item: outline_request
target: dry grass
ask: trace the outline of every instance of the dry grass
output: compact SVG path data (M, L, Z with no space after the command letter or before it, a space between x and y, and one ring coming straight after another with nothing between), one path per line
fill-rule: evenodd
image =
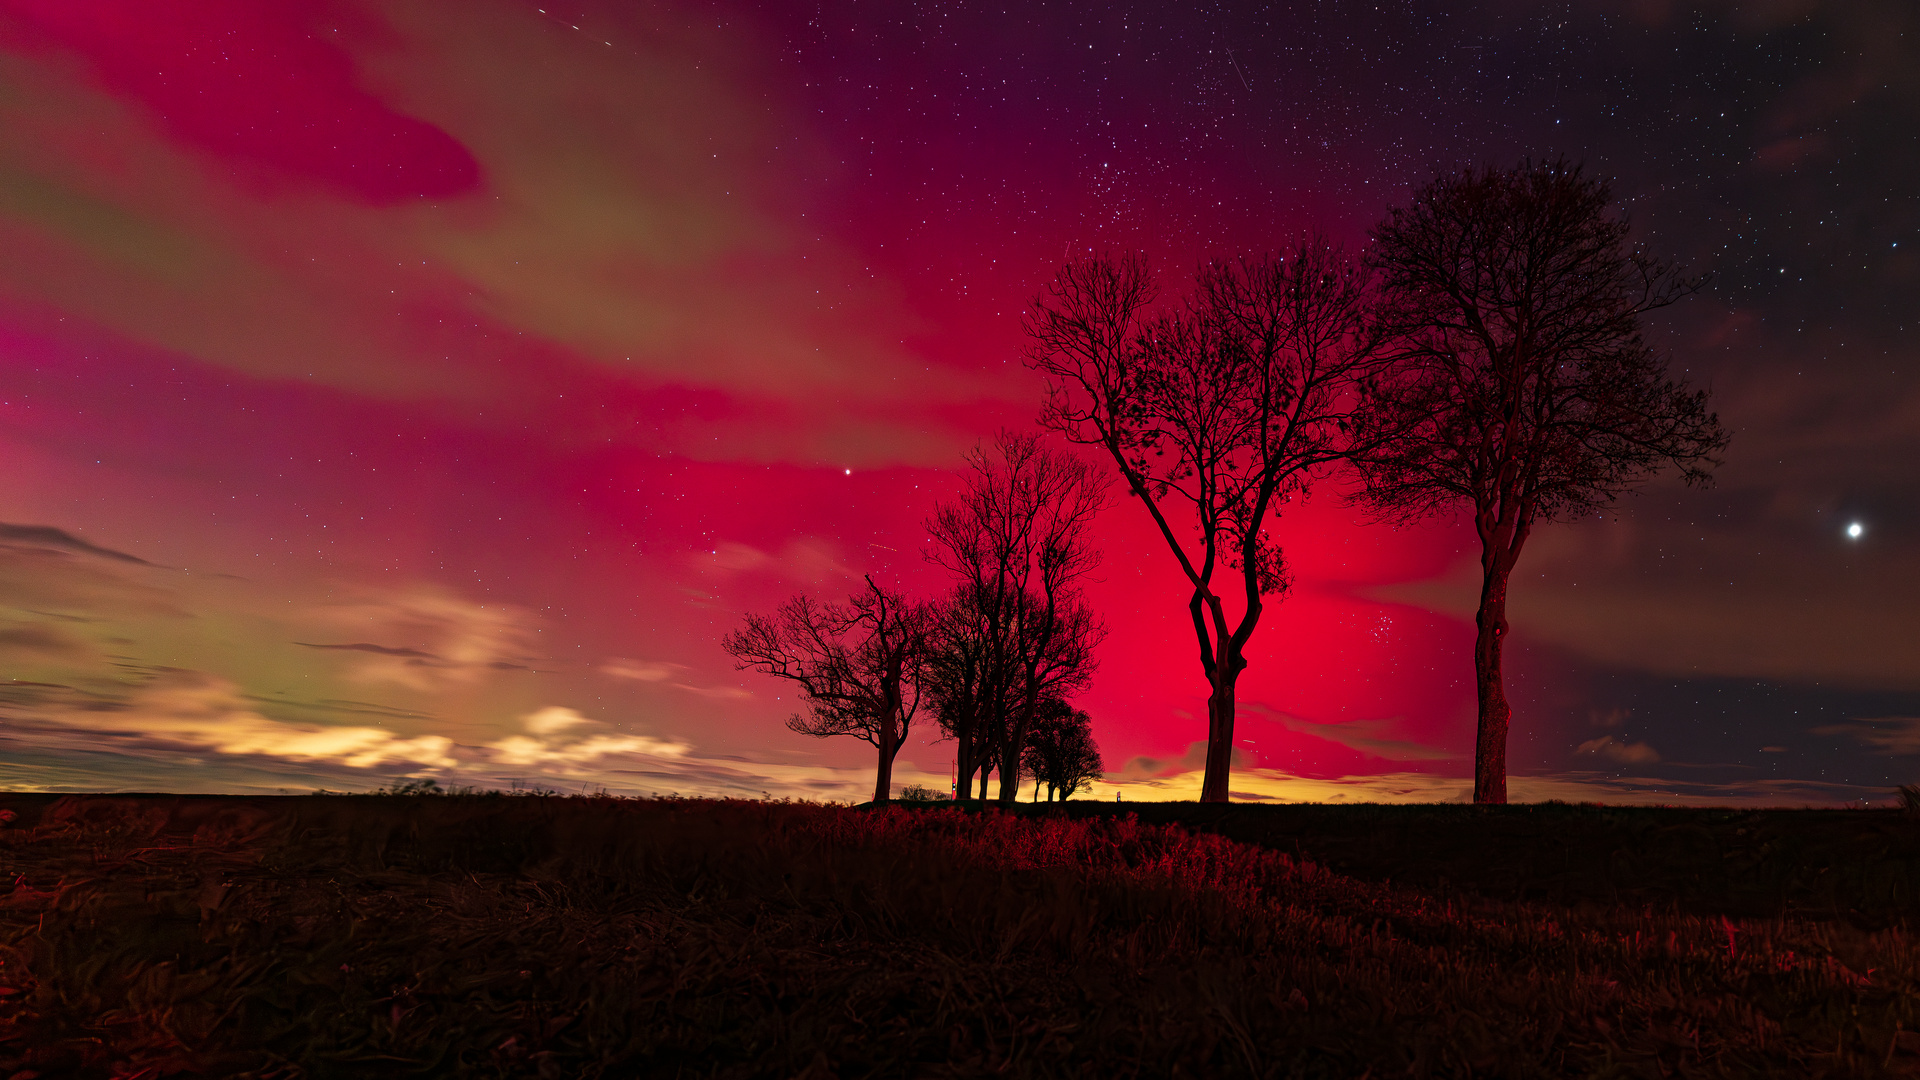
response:
M1829 920L1735 919L1625 907L1573 908L1435 895L1335 874L1272 849L1117 816L1077 818L734 802L482 797L4 798L20 818L0 833L0 855L13 888L0 910L0 1076L665 1076L1877 1076L1915 1073L1914 1000L1920 953L1903 924L1872 932Z

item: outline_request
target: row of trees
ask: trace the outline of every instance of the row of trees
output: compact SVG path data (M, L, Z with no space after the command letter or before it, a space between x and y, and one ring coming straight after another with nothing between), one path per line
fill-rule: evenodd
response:
M1317 237L1279 253L1201 266L1191 293L1165 306L1143 258L1101 254L1065 265L1027 311L1028 363L1048 381L1041 426L1104 453L1181 568L1200 667L1209 687L1204 801L1226 801L1238 682L1265 607L1285 596L1291 575L1270 526L1284 506L1339 470L1349 474L1352 498L1382 520L1404 522L1465 510L1481 542L1482 584L1473 657L1478 701L1474 801L1505 803L1508 710L1501 671L1509 575L1535 526L1599 511L1667 465L1692 484L1706 483L1728 438L1701 391L1674 377L1643 335L1642 316L1698 290L1701 284L1628 242L1628 223L1610 212L1607 186L1560 160L1438 177L1376 225L1362 260ZM776 619L753 618L725 644L741 664L802 682L813 715L791 722L811 734L874 729L881 762L876 798L886 798L889 767L913 710L888 640L921 659L912 692L927 697L959 749L962 778L997 766L1009 800L1036 721L1085 684L1103 628L1082 603L1077 584L1098 561L1085 537L1105 498L1100 480L1080 461L1025 436L1002 435L998 459L975 453L966 494L927 523L940 561L958 581L939 605L912 606L875 587L846 609L811 608L799 597ZM893 688L848 690L860 680L805 673L835 670L815 627L855 626L866 628L857 651Z
M1281 254L1202 267L1191 296L1156 312L1154 280L1143 259L1100 256L1067 265L1029 309L1029 363L1049 380L1042 424L1078 443L1102 448L1153 522L1191 585L1187 603L1210 692L1208 750L1202 800L1226 801L1237 679L1247 666L1247 644L1268 602L1286 592L1290 575L1267 526L1280 507L1340 465L1351 472L1356 500L1381 519L1404 522L1460 510L1470 513L1481 545L1482 584L1473 657L1478 700L1474 800L1506 802L1505 750L1510 719L1501 670L1509 576L1535 525L1593 513L1669 464L1691 484L1705 483L1728 437L1700 391L1673 377L1643 334L1641 317L1698 290L1700 283L1628 243L1628 222L1610 213L1608 187L1563 160L1439 177L1374 227L1364 260L1354 260L1322 239L1310 239Z
M772 616L751 615L721 643L739 665L796 683L807 711L789 718L790 729L812 736L850 735L873 744L879 755L874 801L890 797L892 764L915 720L928 711L955 746L958 792L969 796L977 774L983 800L997 772L1003 802L1015 799L1023 769L1065 799L1102 772L1087 715L1068 704L1069 697L1086 687L1096 667L1093 652L1107 631L1081 595L1081 582L1100 560L1088 537L1094 517L1105 504L1106 482L1083 459L1044 445L1038 435L1003 432L990 450L981 447L968 456L966 482L958 500L939 504L926 522L930 559L947 570L955 582L945 597L914 602L867 579L867 589L840 606L796 595Z

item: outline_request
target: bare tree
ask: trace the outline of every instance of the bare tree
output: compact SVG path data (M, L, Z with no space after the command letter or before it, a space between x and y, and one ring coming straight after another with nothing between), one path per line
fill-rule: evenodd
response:
M1084 686L1094 669L1093 649L1106 632L1080 596L1079 582L1098 565L1098 552L1089 545L1088 530L1105 500L1105 481L1083 461L1068 452L1047 447L1037 435L1002 431L990 451L977 447L969 456L966 484L958 500L939 504L925 525L933 542L927 556L960 579L944 627L962 632L977 681L970 711L951 714L975 727L975 741L999 766L1002 802L1017 796L1020 753L1037 704L1048 695L1063 695ZM949 685L941 696L943 707L959 702ZM972 758L966 764L975 769L984 763Z
M721 644L741 669L753 669L797 684L810 711L792 716L786 725L797 733L817 737L850 735L874 745L879 753L874 802L888 802L891 792L891 768L919 707L921 671L925 655L929 618L927 608L879 587L869 576L866 590L851 597L846 605L821 604L796 594L772 616L748 615L742 628L727 635Z
M986 798L986 782L995 764L994 751L999 742L993 729L1005 697L1006 667L996 661L1000 651L990 604L983 604L981 590L968 583L959 583L939 606L932 624L923 686L926 698L944 735L955 742L956 795L960 798L973 798L973 776L979 772L982 786L979 797Z
M1040 704L1023 756L1024 769L1035 777L1036 802L1040 783L1046 783L1049 801L1064 801L1104 775L1104 764L1092 735L1090 715L1059 698L1050 698Z
M1366 274L1323 238L1308 238L1281 255L1204 266L1185 309L1148 320L1155 287L1143 259L1099 256L1064 267L1027 313L1028 362L1048 378L1049 392L1040 422L1075 442L1103 446L1148 514L1191 585L1188 606L1209 691L1208 751L1202 801L1227 801L1238 677L1248 665L1245 650L1269 598L1284 594L1290 581L1281 551L1267 531L1267 520L1325 469L1356 451L1348 420L1380 358ZM1224 590L1216 587L1214 572L1224 565L1237 579ZM1237 592L1238 619L1230 618L1224 592ZM1178 522L1191 513L1192 529Z
M1641 316L1696 291L1700 284L1628 243L1628 222L1609 213L1609 188L1564 160L1500 170L1485 167L1437 178L1375 227L1371 260L1381 273L1388 317L1399 337L1397 366L1360 420L1378 447L1363 463L1363 500L1388 517L1405 520L1470 506L1483 551L1474 659L1478 700L1474 800L1506 803L1506 743L1510 720L1501 671L1509 576L1534 525L1595 513L1666 465L1678 466L1688 484L1706 484L1729 437L1706 407L1706 394L1667 374L1665 361L1643 339Z

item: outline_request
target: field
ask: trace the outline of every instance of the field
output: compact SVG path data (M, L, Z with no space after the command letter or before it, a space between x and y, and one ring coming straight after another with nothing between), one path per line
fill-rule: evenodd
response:
M1913 936L1920 867L1920 819L1891 811L1715 811L1568 807L1318 807L1076 803L1015 811L526 796L94 797L0 795L0 865L12 887L0 900L0 1077L365 1076L936 1077L1906 1076L1920 1074L1920 951Z

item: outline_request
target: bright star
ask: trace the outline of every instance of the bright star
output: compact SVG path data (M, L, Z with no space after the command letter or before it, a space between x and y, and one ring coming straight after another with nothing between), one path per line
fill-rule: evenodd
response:
M1846 532L1847 536L1852 539L1858 539L1864 534L1864 527L1860 522L1855 522L1848 525Z

